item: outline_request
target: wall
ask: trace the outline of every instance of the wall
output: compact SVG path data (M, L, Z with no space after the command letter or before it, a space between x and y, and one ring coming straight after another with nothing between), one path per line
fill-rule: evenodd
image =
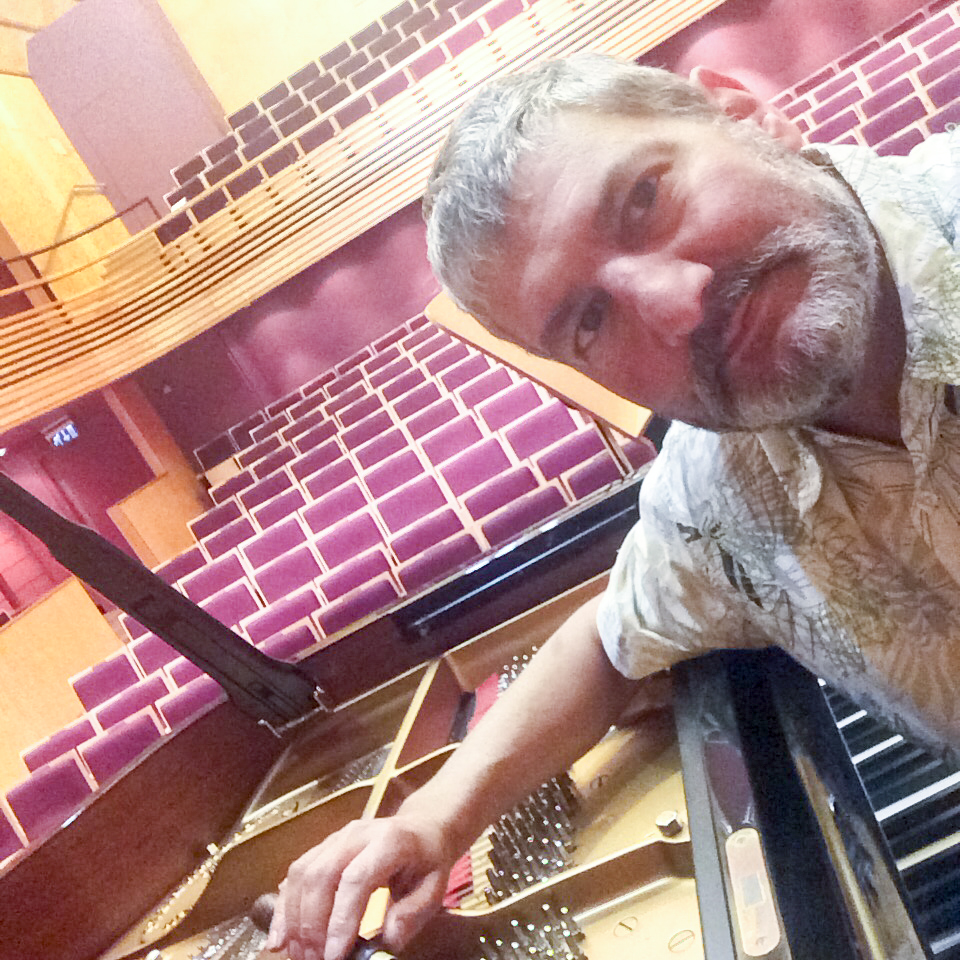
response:
M227 114L231 114L272 87L281 80L371 23L379 15L400 0L353 0L347 3L336 0L205 0L199 15L196 0L160 0L161 6Z
M56 415L24 426L1 439L7 449L2 461L3 472L66 517L91 527L128 552L130 548L107 513L108 508L153 478L152 472L101 395L80 398L63 411L73 419L79 431L79 438L62 448L53 448L42 435L43 428L57 419ZM68 575L33 536L12 528L5 519L0 528L0 557L0 580L9 586L8 605L20 608L36 600Z
M81 159L31 79L0 75L0 220L21 252L28 253L51 244L58 238L70 235L111 215L114 211L107 199L96 193L72 194L74 188L95 183L95 177ZM128 235L122 224L115 223L61 250L38 258L40 268L55 273L86 262L119 244ZM70 285L65 283L64 292L70 292Z
M151 197L158 210L165 210L163 195L171 189L170 171L199 148L219 138L227 130L222 111L155 0L85 0L31 39L27 46L31 73L37 85L98 182L104 183L106 195L118 211L144 197ZM131 230L146 226L156 219L149 211L137 210L125 219Z
M23 615L15 619L0 631L0 789L6 790L27 776L28 771L19 756L20 752L84 715L84 710L68 681L71 676L104 659L120 647L120 642L77 580L69 579Z
M414 203L211 330L133 375L183 450L189 452L268 403L283 396L419 312L439 290L426 261L425 236L419 205Z

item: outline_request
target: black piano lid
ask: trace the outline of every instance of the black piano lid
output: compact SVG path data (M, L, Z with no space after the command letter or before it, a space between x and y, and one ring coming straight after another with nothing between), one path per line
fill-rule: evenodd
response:
M364 657L364 677L351 670L347 661L368 647L366 633L377 634L395 650L388 669L394 675L610 568L623 537L637 518L637 494L641 480L635 477L614 486L611 492L597 495L489 554L426 591L368 619L327 650L310 658L310 670L268 657L99 534L59 515L9 478L0 473L0 509L39 538L61 564L216 679L241 710L278 731L331 704L328 685L336 702L356 695L388 679Z

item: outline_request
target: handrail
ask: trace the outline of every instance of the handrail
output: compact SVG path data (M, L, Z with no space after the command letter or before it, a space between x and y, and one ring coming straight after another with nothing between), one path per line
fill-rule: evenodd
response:
M115 212L108 217L65 238L25 254L21 254L15 257L6 258L4 262L8 264L23 261L32 261L32 258L52 251L83 237L124 216L143 204L147 204L154 215L155 220L160 220L161 216L154 203L148 196L144 196L122 210Z
M408 89L355 122L287 167L164 245L151 227L86 266L45 278L57 299L6 318L0 328L0 432L40 415L129 374L224 319L419 198L436 148L452 116L480 83L501 72L512 71L547 56L560 56L586 47L633 59L723 1L713 0L525 0L529 7L454 58L444 49L444 63L419 80L406 62L397 67L408 75ZM284 142L297 143L295 133Z

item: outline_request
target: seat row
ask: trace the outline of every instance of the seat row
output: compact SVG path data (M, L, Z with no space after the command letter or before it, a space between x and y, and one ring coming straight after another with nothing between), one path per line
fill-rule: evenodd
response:
M418 317L224 433L237 473L211 491L215 505L190 525L198 543L156 570L159 575L251 643L275 656L290 658L319 645L362 618L443 577L623 475L622 459L637 467L654 453L648 441L626 441L616 457L594 424L527 381ZM124 650L71 679L85 716L23 754L31 776L9 792L0 825L0 856L8 833L19 843L42 836L150 745L222 694L218 685L167 644L125 614L120 617L129 639Z
M295 390L252 414L194 450L193 455L201 472L207 471L241 452L248 454L247 460L256 459L257 452L248 450L258 442L269 439L270 434L293 424L306 427L339 409L333 406L329 411L322 409L323 405L339 399L339 405L344 406L357 397L356 393L347 393L362 380L377 376L381 371L403 356L409 361L408 370L416 360L412 353L427 340L443 332L423 315L418 315L390 331L378 340L310 380ZM378 385L404 371L389 370L377 378ZM289 429L283 435L283 440L297 435L298 429ZM285 416L285 421L269 426L279 416Z
M199 710L225 696L219 685L157 638L143 638L136 651L122 652L72 679L75 690L88 711L85 716L25 751L21 755L31 775L9 790L0 808L0 862L22 850L27 843L38 841L71 817L102 786L108 783L160 739L178 729ZM291 659L318 640L308 624L300 624L257 644L264 652L281 659Z
M409 75L401 66L465 20L474 20L469 29L460 30L447 44L447 53L454 57L487 34L473 16L491 0L406 0L374 22L303 67L227 118L231 131L170 172L177 186L164 197L173 212L297 134L303 154L345 129L353 121L379 107L407 87L411 80L420 79L415 68ZM519 0L495 3L485 31L492 30L524 9ZM255 185L251 170L260 173L260 167L249 168L227 187L235 200L239 189ZM268 176L282 169L276 162L259 165Z

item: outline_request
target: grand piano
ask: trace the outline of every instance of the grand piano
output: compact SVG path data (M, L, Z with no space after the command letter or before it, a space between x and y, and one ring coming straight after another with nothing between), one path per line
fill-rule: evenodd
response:
M452 873L445 908L404 953L410 960L556 958L869 958L960 957L960 815L957 773L880 725L778 652L714 654L675 668L673 709L638 715L487 830ZM277 674L272 666L233 659L229 637L204 638L203 625L167 636L220 680L232 697L207 709L91 800L71 821L0 873L0 957L4 960L188 960L239 960L260 956L264 936L247 916L254 899L277 886L291 860L352 818L387 815L441 765L476 718L521 669L531 652L585 599L600 590L621 539L636 517L636 475L344 635ZM110 578L111 562L86 541L71 554L80 575ZM134 571L127 596L162 618L166 586L151 594ZM70 540L56 523L47 540Z

